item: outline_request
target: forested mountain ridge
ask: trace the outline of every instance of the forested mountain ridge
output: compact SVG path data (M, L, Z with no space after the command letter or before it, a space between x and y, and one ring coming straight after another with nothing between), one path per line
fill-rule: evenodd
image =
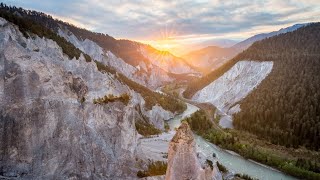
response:
M308 25L308 23L305 23L301 24L295 24L295 25L280 29L281 30L271 32L269 33L263 33L255 35L249 38L234 45L230 48L236 49L240 51L247 49L247 48L255 42L267 38L282 34L294 31L298 29L307 25Z
M229 61L221 67L202 78L198 81L192 82L184 93L185 97L192 97L194 93L206 86L217 79L237 63L242 60L267 61L273 61L274 65L271 72L262 83L240 102L241 111L234 116L234 125L236 128L248 131L277 144L285 145L289 147L296 147L302 145L310 149L318 150L320 138L320 105L319 107L320 98L320 23L313 23L294 31L279 35L256 42L246 50Z
M225 72L229 69L240 59L242 54L244 54L244 52L243 52L241 53L240 53L230 60L228 61L220 67L197 80L190 82L187 88L183 93L184 96L188 98L190 98L198 91L206 86L219 77ZM290 33L291 32L286 32L288 33L283 33L275 36L279 36ZM254 43L253 44L260 42L258 41ZM249 47L252 48L253 45ZM284 48L286 47L282 47L282 49ZM268 37L271 38L273 37Z
M182 56L186 61L194 66L199 68L203 74L207 74L215 70L234 57L239 53L246 49L255 42L260 40L293 31L305 26L309 23L305 23L303 24L295 24L295 25L280 29L280 30L267 33L263 33L255 35L238 43L234 45L229 47L209 46L198 50L192 51L183 56Z
M295 31L280 35L257 42L248 49L235 58L235 60L250 59L274 62L274 68L268 77L250 94L240 102L241 106L241 111L234 116L234 124L236 128L245 130L267 139L274 143L294 147L301 145L305 146L310 149L319 150L320 146L320 82L320 23L314 23Z

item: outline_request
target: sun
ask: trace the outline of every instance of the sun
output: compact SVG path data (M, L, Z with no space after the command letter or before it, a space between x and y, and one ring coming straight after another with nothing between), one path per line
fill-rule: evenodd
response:
M141 42L143 42L150 45L155 48L161 51L168 52L175 54L177 53L177 49L179 49L181 45L178 41L176 37L177 37L178 33L174 28L170 28L166 27L154 33L153 37L150 38L150 39L143 41Z
M168 50L169 50L171 46L168 44L163 44L163 49Z
M159 40L154 42L154 46L158 49L162 51L168 51L173 50L174 46L175 48L175 44L174 40L171 40L165 39L163 40Z

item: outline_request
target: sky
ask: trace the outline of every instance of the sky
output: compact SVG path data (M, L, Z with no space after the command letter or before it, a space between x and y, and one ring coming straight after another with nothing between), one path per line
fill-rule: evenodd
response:
M54 17L92 31L106 33L118 39L127 39L134 40L150 44L159 49L172 51L175 54L180 55L185 53L191 49L198 48L209 45L221 44L229 45L242 40L259 33L264 33L274 31L297 23L316 22L320 21L320 0L262 0L258 1L252 0L237 0L233 1L223 0L184 0L186 1L176 0L167 1L159 0L105 0L105 1L93 0L4 0L6 4L44 12Z

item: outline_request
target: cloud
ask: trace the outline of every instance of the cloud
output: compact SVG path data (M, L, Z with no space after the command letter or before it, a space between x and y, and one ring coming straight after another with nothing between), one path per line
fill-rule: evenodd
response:
M12 0L8 0L3 2L5 3L45 12L59 18L94 31L106 33L119 38L139 39L144 40L152 38L158 38L163 34L170 36L185 36L192 35L209 38L226 36L232 39L246 38L253 33L269 32L271 30L278 30L274 28L289 26L296 23L315 21L319 21L320 13L320 3L315 0L302 1L296 0L290 0L278 1L274 0L260 1L237 1L215 0L211 1L199 0L175 1L145 0L111 0L107 1L91 0L80 0L76 1L68 0L30 0L26 1Z

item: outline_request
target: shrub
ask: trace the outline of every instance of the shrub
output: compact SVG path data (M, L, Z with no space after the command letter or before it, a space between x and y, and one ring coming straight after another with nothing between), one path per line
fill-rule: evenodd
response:
M224 173L228 172L227 168L223 165L221 164L217 161L216 163L219 170Z
M167 121L165 121L164 124L165 131L168 132L170 129L170 127Z
M138 171L137 173L137 177L141 178L151 176L155 176L162 175L166 174L167 164L166 162L160 161L151 161L148 165L148 169L144 171Z
M135 125L136 129L140 135L147 136L159 134L161 133L161 130L160 130L156 128L151 124L144 122L143 122L139 120L140 121L136 121Z
M80 100L80 102L81 104L85 102L86 98L85 100L85 97L82 97Z
M126 105L128 104L131 98L128 94L124 93L126 94L123 94L119 96L118 97L111 94L107 95L103 96L105 97L94 99L93 102L95 104L106 104L110 102L113 102L118 101L122 102Z
M206 160L206 164L208 164L213 171L213 162L211 160L207 159Z
M245 180L259 180L257 178L253 178L246 174L238 174L238 172L235 176Z

